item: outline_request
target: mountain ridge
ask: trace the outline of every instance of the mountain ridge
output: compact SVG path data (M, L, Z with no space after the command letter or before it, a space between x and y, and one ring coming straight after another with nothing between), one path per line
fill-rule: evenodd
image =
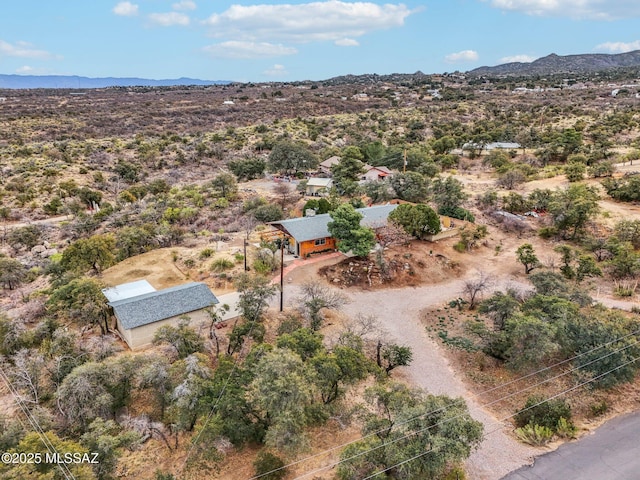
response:
M151 87L196 85L201 86L229 84L233 82L221 80L203 80L184 77L173 79L148 79L136 77L88 77L73 75L32 75L0 74L0 89L85 89L115 87Z
M554 53L537 59L532 62L512 62L494 66L484 66L468 71L467 74L474 76L517 76L548 75L566 73L593 73L611 69L629 67L640 67L640 50L616 54L577 54L561 56Z

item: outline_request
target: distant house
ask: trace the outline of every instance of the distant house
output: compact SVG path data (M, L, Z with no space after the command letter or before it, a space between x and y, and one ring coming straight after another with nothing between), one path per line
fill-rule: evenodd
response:
M365 165L365 173L361 177L361 181L367 182L368 181L379 181L383 180L388 177L392 176L393 172L385 166L376 167L368 165Z
M193 327L209 322L209 315L204 310L220 302L204 283L193 282L156 291L146 280L142 280L104 289L103 292L115 316L118 330L129 347L133 350L142 348L151 344L156 331L163 325L177 325L181 316L185 315L189 317Z
M481 153L482 151L489 152L496 149L501 150L517 150L523 148L519 143L511 142L493 142L485 144L484 145L472 142L468 142L463 145L462 148L464 150L472 151L476 150Z
M323 196L327 195L330 189L333 185L332 179L328 178L311 178L307 181L305 195L312 196Z
M289 244L288 248L290 253L304 258L314 253L337 250L336 240L330 234L327 227L328 223L332 220L329 214L317 215L278 221L269 223L289 237ZM364 208L355 209L364 216L360 224L374 228L386 225L389 213L395 209L397 205L388 204Z
M321 172L328 176L330 176L332 172L331 171L331 167L336 164L340 162L341 158L337 156L333 156L328 158L319 164L319 168Z

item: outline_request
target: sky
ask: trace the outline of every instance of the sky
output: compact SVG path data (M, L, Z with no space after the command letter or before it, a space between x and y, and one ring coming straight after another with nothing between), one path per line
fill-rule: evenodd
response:
M91 77L136 77L157 79L190 78L247 82L321 80L348 74L428 73L463 72L481 66L517 61L528 62L549 54L616 53L640 49L640 0L410 0L401 2L370 0L239 0L3 0L0 9L0 73L30 75L77 75Z

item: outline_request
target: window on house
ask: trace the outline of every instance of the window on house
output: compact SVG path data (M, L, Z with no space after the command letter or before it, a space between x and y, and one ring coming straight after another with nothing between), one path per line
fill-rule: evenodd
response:
M327 244L326 243L326 238L322 238L320 239L316 239L315 242L315 246L319 246Z

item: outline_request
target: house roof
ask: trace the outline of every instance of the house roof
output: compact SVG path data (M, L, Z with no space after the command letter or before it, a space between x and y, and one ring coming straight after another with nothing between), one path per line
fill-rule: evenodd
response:
M336 156L332 156L323 161L319 164L322 167L329 168L335 164L339 163L341 159L341 157Z
M328 187L333 183L332 179L328 178L320 178L312 177L314 178L309 178L306 185L308 186L321 187Z
M193 282L157 291L109 302L115 314L125 329L132 329L191 312L219 303L215 296L204 283Z
M290 219L269 223L288 234L298 242L306 241L330 237L331 235L328 230L327 225L331 220L330 214L320 214L315 216ZM397 205L387 204L370 207L355 209L364 216L360 224L372 227L376 227L386 225L388 214L397 207Z
M136 281L118 285L113 287L102 289L102 292L108 300L110 302L112 302L137 296L148 293L154 292L157 290L146 280L139 280Z

